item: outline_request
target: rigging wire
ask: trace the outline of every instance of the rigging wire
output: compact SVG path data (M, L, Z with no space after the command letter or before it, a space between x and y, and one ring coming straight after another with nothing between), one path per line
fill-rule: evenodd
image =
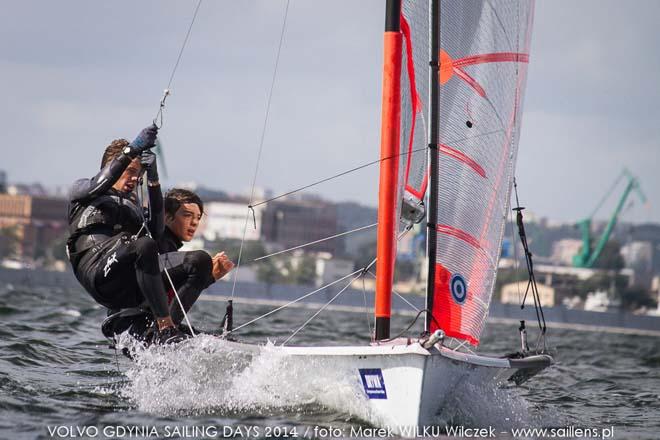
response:
M517 211L517 225L520 238L523 248L529 277L527 287L520 307L523 309L528 293L531 291L534 302L536 316L539 328L539 335L536 346L537 353L540 342L543 342L543 352L546 352L546 332L547 328L533 267L532 254L529 249L524 226L522 212L525 208L520 206L517 190L517 185L514 179L514 188L517 206L514 210Z
M290 336L281 344L284 345L317 316L338 297L342 293L350 287L352 283L356 281L358 278L362 277L363 283L363 290L365 302L365 312L367 311L366 298L366 293L364 289L364 277L367 273L372 274L375 278L375 275L369 269L376 263L377 259L375 257L370 264L360 270L360 273L353 279L328 302L325 304L303 324ZM412 229L408 227L398 235L397 241L399 241ZM393 290L391 291L416 310L418 309L399 294ZM369 330L371 336L371 326L369 323ZM410 327L404 331L405 333ZM431 318L435 321L435 318Z
M392 288L392 293L393 293L408 305L414 310L419 312L421 310L413 304L404 297L399 293L393 289ZM375 278L376 278L376 276L371 270L367 272Z
M268 199L259 202L255 204L251 204L249 208L253 208L287 196L315 186L362 169L396 157L404 156L410 154L422 151L426 151L429 147L423 147L410 152L406 152L372 161L345 171L298 188Z
M365 276L363 271L353 278L334 296L320 308L297 329L281 344L283 346L289 341L308 324L326 308L333 302L344 292L359 278Z
M253 323L270 315L289 306L325 289L358 273L367 273L372 266L376 263L377 259L375 257L368 265L363 268L358 269L330 283L320 287L317 289L304 295L262 315L235 328L233 331L237 331L241 328Z
M362 277L362 288L364 303L364 311L367 323L369 333L370 337L373 341L374 336L372 332L370 313L369 308L367 302L365 279L366 278Z
M322 306L318 311L291 335L288 339L284 341L282 345L286 344L291 338L301 330L328 306L356 280L361 277L362 279L363 292L365 312L367 319L370 334L371 336L371 327L366 298L366 290L364 282L364 276L368 273L375 277L375 274L369 270L376 262L378 258L374 258L367 266L360 270L360 274L352 280L334 297L327 303ZM392 292L413 308L414 310L418 311L420 310L408 301L396 291L392 290ZM407 228L401 232L397 238L398 242L412 229ZM351 276L352 274L347 275Z
M349 174L390 159L397 157L402 157L424 151L428 151L428 146L426 146L421 148L401 153L372 161L358 166L312 183L289 191L284 193L256 203L250 204L248 207L254 215L254 208L287 196L335 179ZM499 133L504 132L503 128L486 132L477 134L473 136L468 136L448 141L449 144L455 144L460 143L477 138L488 136Z
M283 250L259 257L252 260L254 262L269 258L278 255L319 243L360 231L372 228L377 226L377 222L372 224L364 226L348 231L337 234L320 239Z
M272 99L280 58L286 28L289 6L289 0L286 3L276 58L271 83L270 90L268 96L266 110L260 140L250 194L250 203L247 209L236 268L234 274L231 294L231 298L234 298L236 284L240 268L247 227L251 211L254 214L252 203L254 198L254 192L262 154ZM256 228L256 219L255 226Z
M196 7L185 37L179 52L175 63L169 78L168 83L160 102L159 109L153 121L158 128L161 128L163 124L163 115L166 99L171 93L171 86L186 47L193 27L203 0L199 0ZM157 123L160 118L160 125Z
M435 323L439 328L440 326L438 322L433 315L428 309L423 309L418 311L417 315L413 318L412 322L403 330L395 336L387 339L380 340L379 342L383 342L385 343L393 341L401 337L412 328L422 313L426 313Z
M468 341L467 340L463 340L452 350L457 351L462 348L463 348L467 351L472 354L475 354L469 347L467 344Z
M271 315L276 312L281 310L306 298L342 281L363 271L362 268L353 272L330 283L320 287L300 297L274 309L237 327L233 329L230 333L234 333L244 327L260 320Z
M511 231L511 244L513 249L514 263L514 274L516 275L515 279L520 270L520 265L518 259L518 255L516 242L515 237L515 230L514 226L515 224L513 216L514 209L509 210L510 217ZM516 281L517 286L518 300L519 306L522 305L521 302L522 299L520 287L520 282ZM517 186L515 175L513 179L514 186ZM518 207L520 202L517 202ZM517 198L517 191L516 196Z

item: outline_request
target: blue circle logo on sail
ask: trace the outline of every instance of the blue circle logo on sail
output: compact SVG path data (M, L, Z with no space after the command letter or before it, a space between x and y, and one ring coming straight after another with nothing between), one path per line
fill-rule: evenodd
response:
M464 303L467 297L467 285L465 280L462 275L458 274L453 274L450 280L450 290L454 301L460 305Z

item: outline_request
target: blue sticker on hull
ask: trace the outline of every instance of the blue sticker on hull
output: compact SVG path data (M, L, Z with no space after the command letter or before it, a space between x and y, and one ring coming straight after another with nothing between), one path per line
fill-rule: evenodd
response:
M359 369L359 371L364 390L369 399L387 399L387 394L381 369Z

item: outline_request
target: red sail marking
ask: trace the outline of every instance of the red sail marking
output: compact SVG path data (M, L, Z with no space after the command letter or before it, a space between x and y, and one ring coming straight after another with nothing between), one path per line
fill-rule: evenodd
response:
M462 152L446 145L441 144L439 148L440 152L464 163L474 170L478 174L482 177L486 178L485 170L475 161L473 159ZM428 175L425 175L422 182L420 191L406 183L406 189L412 194L421 199L423 199L428 182Z
M462 312L467 303L462 305L453 300L452 295L450 290L451 272L440 263L436 263L435 278L434 282L435 286L434 293L433 309L432 314L433 318L430 325L430 331L433 332L439 328L438 323L443 322L443 330L447 336L466 340L474 346L478 345L479 341L471 335L460 331L463 319ZM470 301L472 297L468 294L466 301Z
M463 66L497 62L516 62L529 63L529 55L526 53L502 52L497 53L494 53L475 55L453 60L454 67L461 67Z
M464 163L474 170L478 174L482 177L486 179L486 174L483 168L475 161L470 157L460 151L446 145L440 144L439 151L447 155Z
M427 182L427 177L425 176L423 181L422 184L422 189L418 190L412 186L408 184L405 185L406 190L416 197L420 200L424 199Z
M486 93L484 89L479 85L477 81L461 68L455 68L453 72L462 79L478 93L481 97L486 98Z
M463 241L467 243L477 249L481 249L482 248L478 240L473 236L467 232L461 229L449 225L437 224L436 227L437 232L454 237Z
M407 155L407 161L404 181L406 184L406 189L421 200L426 192L426 177L421 188L415 188L408 184L411 164L417 114L422 110L422 104L418 95L416 87L415 74L412 43L410 27L404 15L401 13L401 29L404 39L406 51L406 69L408 73L409 86L410 90L411 108L411 123Z
M504 52L475 55L453 60L445 51L441 49L440 54L440 59L441 63L439 75L440 83L444 84L448 81L455 75L462 79L480 95L485 98L486 93L483 87L461 67L481 64L499 62L512 62L529 63L529 54L525 53Z
M411 186L407 184L406 183L406 188L409 192L417 197L421 200L423 199L425 194L428 183L428 174L425 174L421 185L421 189L419 190L418 190Z

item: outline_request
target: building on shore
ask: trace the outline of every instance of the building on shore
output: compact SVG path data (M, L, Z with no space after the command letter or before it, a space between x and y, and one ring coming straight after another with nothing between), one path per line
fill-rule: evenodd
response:
M377 222L377 209L372 207L361 205L355 202L341 202L336 204L337 220L337 232L345 232L368 226ZM377 231L376 227L372 227L348 234L339 238L337 244L337 253L346 257L355 258L364 247L373 246L375 252L376 235Z
M530 288L526 298L525 295L528 285L528 281L520 281L518 282L509 283L502 286L500 302L506 304L521 304L523 297L525 297L525 305L534 307L534 299ZM543 284L537 284L537 285L541 306L546 307L553 307L556 303L556 290L554 287Z
M302 245L329 237L337 233L337 212L335 204L314 197L303 197L283 200L279 200L268 203L262 213L261 232L263 238L271 247L284 249ZM328 252L334 255L338 248L338 241L332 239L313 244L305 248L306 251Z
M582 240L568 238L559 240L553 243L552 248L552 252L550 258L555 264L570 266L572 266L574 256L578 254L583 244Z
M17 257L24 260L32 260L45 255L48 249L56 240L61 239L67 232L67 200L45 196L35 196L23 194L0 194L0 228L15 228L15 232L18 242Z
M624 260L626 267L632 269L635 275L635 284L650 289L653 276L653 244L649 241L633 241L621 247L621 254Z
M246 241L261 239L261 231L259 226L262 222L262 218L264 207L263 205L253 208L248 214L248 200L240 197L228 197L223 200L216 200L204 203L204 208L205 214L202 222L200 226L200 232L206 241L212 241L226 239L242 240L244 236ZM246 228L246 216L248 216L247 223ZM255 223L258 227L253 227Z

